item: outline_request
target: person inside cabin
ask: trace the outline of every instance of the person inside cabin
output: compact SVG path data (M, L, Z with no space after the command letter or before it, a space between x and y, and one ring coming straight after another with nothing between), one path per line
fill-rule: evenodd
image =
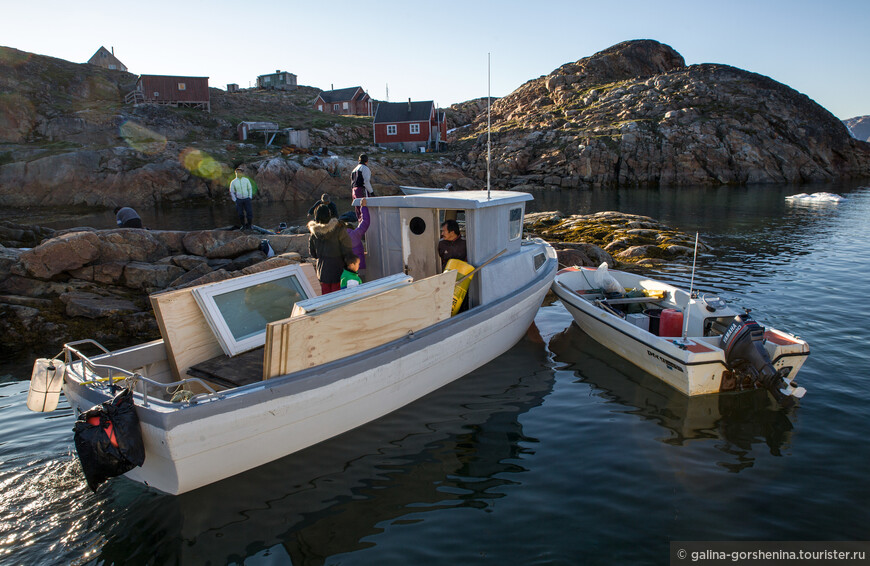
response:
M438 244L438 254L441 260L442 268L446 267L447 262L451 259L457 259L463 261L467 261L467 249L465 240L462 238L459 226L456 220L450 219L441 224L441 234L442 238Z
M307 215L313 217L316 210L318 206L327 206L329 209L333 217L338 217L337 206L331 200L330 196L324 192L320 199L311 206L308 211Z
M341 275L340 284L341 289L360 285L362 281L358 273L360 269L361 258L351 252L345 259L345 268Z
M118 207L114 209L117 225L121 228L144 228L140 217L134 209L130 207Z
M358 159L358 164L351 173L352 189L352 198L354 199L374 196L374 192L371 180L372 174L370 168L367 166L368 158L367 154L361 154ZM362 220L360 207L354 207L358 221Z
M236 210L242 230L252 228L252 223L253 213L252 209L253 187L249 179L243 176L241 167L236 167L235 172L236 178L231 181L229 188L230 195L232 200L235 204Z
M345 266L345 257L352 253L352 246L345 224L337 218L332 217L328 207L320 205L315 211L315 219L308 223L309 235L309 255L315 259L315 270L321 285L322 294L326 294L340 289L341 276Z
M347 233L350 238L353 254L359 258L359 266L357 272L360 277L364 277L364 271L366 266L365 261L365 253L364 236L370 224L370 213L366 203L366 198L361 199L361 213L362 219L355 228L347 227Z

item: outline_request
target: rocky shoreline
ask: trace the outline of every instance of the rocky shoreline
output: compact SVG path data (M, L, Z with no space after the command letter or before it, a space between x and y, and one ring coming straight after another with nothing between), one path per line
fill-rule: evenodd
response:
M33 348L59 349L64 342L91 337L109 347L119 347L160 337L148 297L151 293L214 282L308 260L308 234L259 235L234 230L176 231L133 229L98 230L84 227L59 231L4 222L0 224L0 346L8 353ZM584 216L552 212L527 215L526 230L554 243L561 265L640 264L680 259L693 251L685 245L691 238L647 217L610 212ZM268 240L276 255L268 258L259 248L263 239Z
M220 202L228 200L226 187L237 165L256 182L262 201L315 200L323 193L345 196L358 153L369 152L377 194L398 194L400 185L440 187L450 183L461 189L481 188L486 178L486 99L475 99L444 109L450 127L448 152L436 154L395 153L373 146L371 118L323 115L310 106L319 89L304 86L292 94L251 90L233 94L210 88L211 113L152 105L133 106L122 103L136 76L0 47L0 87L10 94L0 98L0 197L7 206L87 205L95 207L142 206L202 199ZM687 65L677 50L650 39L624 42L535 78L492 104L492 178L495 187L521 189L710 185L817 182L870 176L870 143L852 137L844 124L809 98L772 79L723 64ZM241 119L274 121L284 127L309 130L312 148L265 147L262 138L236 142L236 126ZM61 93L54 86L61 82L67 86Z

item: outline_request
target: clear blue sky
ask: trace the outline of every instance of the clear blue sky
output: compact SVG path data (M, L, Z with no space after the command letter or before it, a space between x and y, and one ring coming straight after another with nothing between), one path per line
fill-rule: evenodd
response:
M487 52L492 56L491 95L504 96L529 80L627 39L650 38L666 43L682 54L688 64L711 62L727 64L769 76L807 95L842 119L870 113L870 0L706 1L565 0L403 2L318 2L290 0L135 2L2 0L3 26L0 45L83 63L102 45L111 49L132 73L209 76L211 87L225 88L227 83L252 84L258 75L280 70L296 73L300 84L326 89L362 85L374 98L394 100L433 100L440 106L487 95Z

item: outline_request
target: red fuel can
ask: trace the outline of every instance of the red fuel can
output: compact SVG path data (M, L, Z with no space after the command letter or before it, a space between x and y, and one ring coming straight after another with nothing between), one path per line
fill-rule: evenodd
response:
M683 319L683 313L676 309L666 309L661 312L659 331L659 336L664 337L679 337L682 335Z

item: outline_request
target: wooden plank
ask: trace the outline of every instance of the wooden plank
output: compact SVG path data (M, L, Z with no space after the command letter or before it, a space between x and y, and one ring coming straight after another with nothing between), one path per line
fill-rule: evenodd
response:
M346 357L381 345L432 325L450 317L455 279L455 273L451 271L418 281L411 284L318 313L301 315L273 323L276 327L280 326L282 336L280 352L276 352L273 341L272 360L265 361L264 368L270 368L267 378L283 375Z
M357 301L367 296L373 296L401 286L413 283L414 279L408 275L400 273L370 281L358 286L316 297L299 301L294 305L291 316L297 316L305 314L311 314L317 311L322 311L344 303Z
M317 295L320 296L321 294L321 286L319 281L317 277L315 268L313 264L305 262L300 264L300 267Z
M195 300L191 288L152 295L150 298L162 337L163 336L171 368L176 379L183 379L189 367L193 365L223 354L222 349Z

